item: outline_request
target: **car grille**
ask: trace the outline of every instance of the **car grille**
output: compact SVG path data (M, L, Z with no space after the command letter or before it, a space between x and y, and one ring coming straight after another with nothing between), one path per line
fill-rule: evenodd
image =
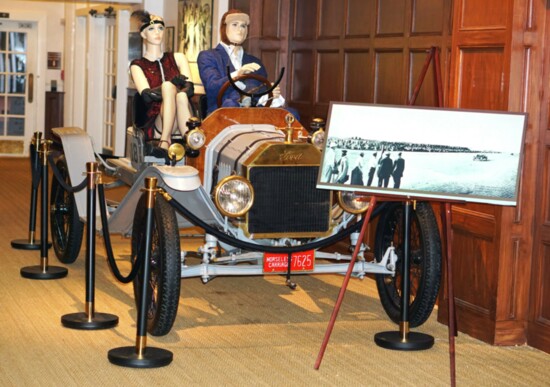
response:
M319 166L295 166L256 166L249 169L249 179L254 189L254 204L247 216L247 224L248 232L256 237L310 237L323 235L329 233L331 206L331 191L316 188L316 183Z

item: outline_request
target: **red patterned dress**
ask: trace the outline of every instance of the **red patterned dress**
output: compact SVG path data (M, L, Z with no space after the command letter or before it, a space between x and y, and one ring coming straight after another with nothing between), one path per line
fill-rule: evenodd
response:
M139 66L142 70L148 82L151 89L158 87L165 81L170 81L176 76L180 74L174 55L170 52L165 52L160 60L151 61L143 57L132 61L130 66L135 65ZM146 114L150 128L146 128L146 137L152 138L152 132L156 115L160 114L161 102L152 102L148 107Z

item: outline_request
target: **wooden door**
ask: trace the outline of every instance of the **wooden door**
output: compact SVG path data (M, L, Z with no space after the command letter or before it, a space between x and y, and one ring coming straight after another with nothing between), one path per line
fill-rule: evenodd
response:
M533 180L529 180L536 189L534 204L535 209L534 232L534 244L532 254L529 313L527 331L527 344L550 353L550 92L550 51L547 46L550 42L550 0L545 1L535 2L529 7L525 7L524 15L534 15L528 18L529 22L525 33L526 40L529 44L525 51L530 52L536 49L535 63L543 65L536 68L541 72L533 74L531 98L531 124L537 132L537 137L540 141L536 154ZM532 41L537 44L533 48Z

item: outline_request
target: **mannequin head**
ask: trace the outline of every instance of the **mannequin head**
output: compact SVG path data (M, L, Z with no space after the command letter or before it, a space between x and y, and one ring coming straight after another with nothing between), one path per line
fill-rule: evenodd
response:
M136 19L139 24L140 34L143 39L148 43L157 44L161 44L163 40L163 36L165 27L163 19L159 16L150 14L146 11L142 10L137 10L132 13L131 17Z
M222 17L220 27L220 31L221 41L227 44L241 45L246 40L248 33L248 27L250 23L250 20L248 15L239 10L233 9L226 12Z
M164 25L158 24L151 24L146 26L140 34L146 43L146 44L161 45L163 42L165 29Z

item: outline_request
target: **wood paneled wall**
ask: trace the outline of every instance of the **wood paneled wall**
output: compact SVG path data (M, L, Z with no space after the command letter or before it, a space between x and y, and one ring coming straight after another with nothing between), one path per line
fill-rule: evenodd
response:
M418 79L430 47L435 46L440 49L442 77L448 79L451 37L451 0L271 0L235 1L229 5L242 9L249 9L252 21L261 20L261 25L251 24L247 49L260 57L266 66L271 79L275 79L282 67L286 68L286 75L282 88L288 104L299 111L302 122L307 123L314 117L326 118L330 101L343 101L402 105L407 103ZM434 90L434 80L431 67L416 101L416 105L435 106L437 102Z
M533 135L528 144L535 157L530 167L534 170L526 178L525 184L534 189L534 243L532 251L527 338L528 344L550 353L550 46L550 0L544 1L525 1L514 9L516 25L524 32L517 39L517 67L530 69L519 73L522 80L513 92L521 97L519 103L525 106L530 115L530 130ZM528 83L527 87L521 87L524 83Z
M440 47L442 72L447 75L451 32L451 1L431 0L416 1L410 0L322 0L290 1L289 66L292 77L287 88L290 104L297 109L306 120L314 116L326 117L330 101L341 101L404 105L410 98L430 47L435 46ZM429 75L425 80L416 105L435 106L434 79Z
M526 112L529 116L523 151L523 160L519 199L517 207L500 207L488 205L453 205L453 251L454 283L461 284L456 289L457 316L459 329L487 342L500 345L529 344L550 351L550 341L546 338L546 344L540 337L529 339L536 332L550 332L548 320L538 318L537 323L527 321L550 311L550 297L543 301L541 294L544 288L542 278L550 279L548 274L533 268L548 266L549 260L539 254L537 246L544 242L538 242L533 229L543 229L544 221L537 220L543 208L548 208L548 200L543 197L543 186L549 182L540 178L549 165L538 149L539 138L544 138L543 127L547 126L548 114L540 108L548 103L548 95L541 107L541 98L544 94L544 73L549 71L548 60L544 58L544 47L549 38L545 23L548 13L548 6L544 1L516 0L475 2L471 0L457 0L454 5L454 17L452 65L448 100L451 107ZM442 302L439 311L440 321L446 321L446 303ZM536 329L527 329L528 324L538 324Z
M249 0L235 0L229 3L250 13L252 22L247 49L264 60L271 79L275 79L280 68L287 67L282 88L289 104L298 109L304 124L314 117L326 117L330 101L341 101L404 105L409 100L430 47L437 46L440 50L445 107L527 112L529 119L525 140L519 202L517 208L477 204L453 204L453 268L459 330L493 344L508 345L526 343L550 352L550 217L550 48L550 0ZM436 106L431 68L415 104L426 106ZM446 302L440 302L439 320L446 323Z

